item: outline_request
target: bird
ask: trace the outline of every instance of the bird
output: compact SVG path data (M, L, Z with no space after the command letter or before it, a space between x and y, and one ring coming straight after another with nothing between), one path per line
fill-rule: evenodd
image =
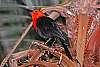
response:
M32 14L33 27L35 31L36 32L40 35L39 36L49 41L53 40L57 41L55 40L59 40L61 44L65 51L66 55L69 59L73 60L73 59L70 52L68 48L69 44L69 41L67 36L66 38L67 34L64 34L62 31L55 22L54 20L48 17L41 11L33 11Z

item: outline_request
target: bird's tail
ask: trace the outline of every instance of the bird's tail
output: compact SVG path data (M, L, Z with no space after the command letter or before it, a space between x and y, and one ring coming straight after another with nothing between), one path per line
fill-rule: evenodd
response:
M65 44L63 40L61 40L61 43L65 51L66 55L66 57L67 55L69 59L73 60L72 56L68 48L68 45L66 43Z

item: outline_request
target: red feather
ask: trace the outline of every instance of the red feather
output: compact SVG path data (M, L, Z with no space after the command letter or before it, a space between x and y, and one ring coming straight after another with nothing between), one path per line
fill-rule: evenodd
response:
M37 28L37 19L43 16L45 16L45 14L41 11L33 11L32 14L33 26L33 27L36 32Z

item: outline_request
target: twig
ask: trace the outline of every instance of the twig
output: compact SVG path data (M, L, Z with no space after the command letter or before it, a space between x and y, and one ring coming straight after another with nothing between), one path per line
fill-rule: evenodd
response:
M25 37L30 29L31 29L32 25L32 21L30 24L23 33L22 35L15 44L15 45L11 51L4 59L1 63L0 67L4 67L5 64L10 57L17 47L22 41Z

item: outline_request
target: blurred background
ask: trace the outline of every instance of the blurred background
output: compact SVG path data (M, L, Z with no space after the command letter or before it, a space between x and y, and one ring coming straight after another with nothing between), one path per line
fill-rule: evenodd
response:
M3 59L9 52L15 44L15 41L20 37L22 33L28 25L30 23L31 19L30 13L28 9L34 9L32 10L36 9L49 6L54 5L56 5L64 2L64 0L0 0L0 63ZM18 47L15 52L16 52L28 49L27 45L28 47L30 43L33 39L39 38L38 37L38 35L34 33L33 28L28 34L21 44ZM32 5L33 7L33 8L31 7ZM68 1L70 0L65 0Z

